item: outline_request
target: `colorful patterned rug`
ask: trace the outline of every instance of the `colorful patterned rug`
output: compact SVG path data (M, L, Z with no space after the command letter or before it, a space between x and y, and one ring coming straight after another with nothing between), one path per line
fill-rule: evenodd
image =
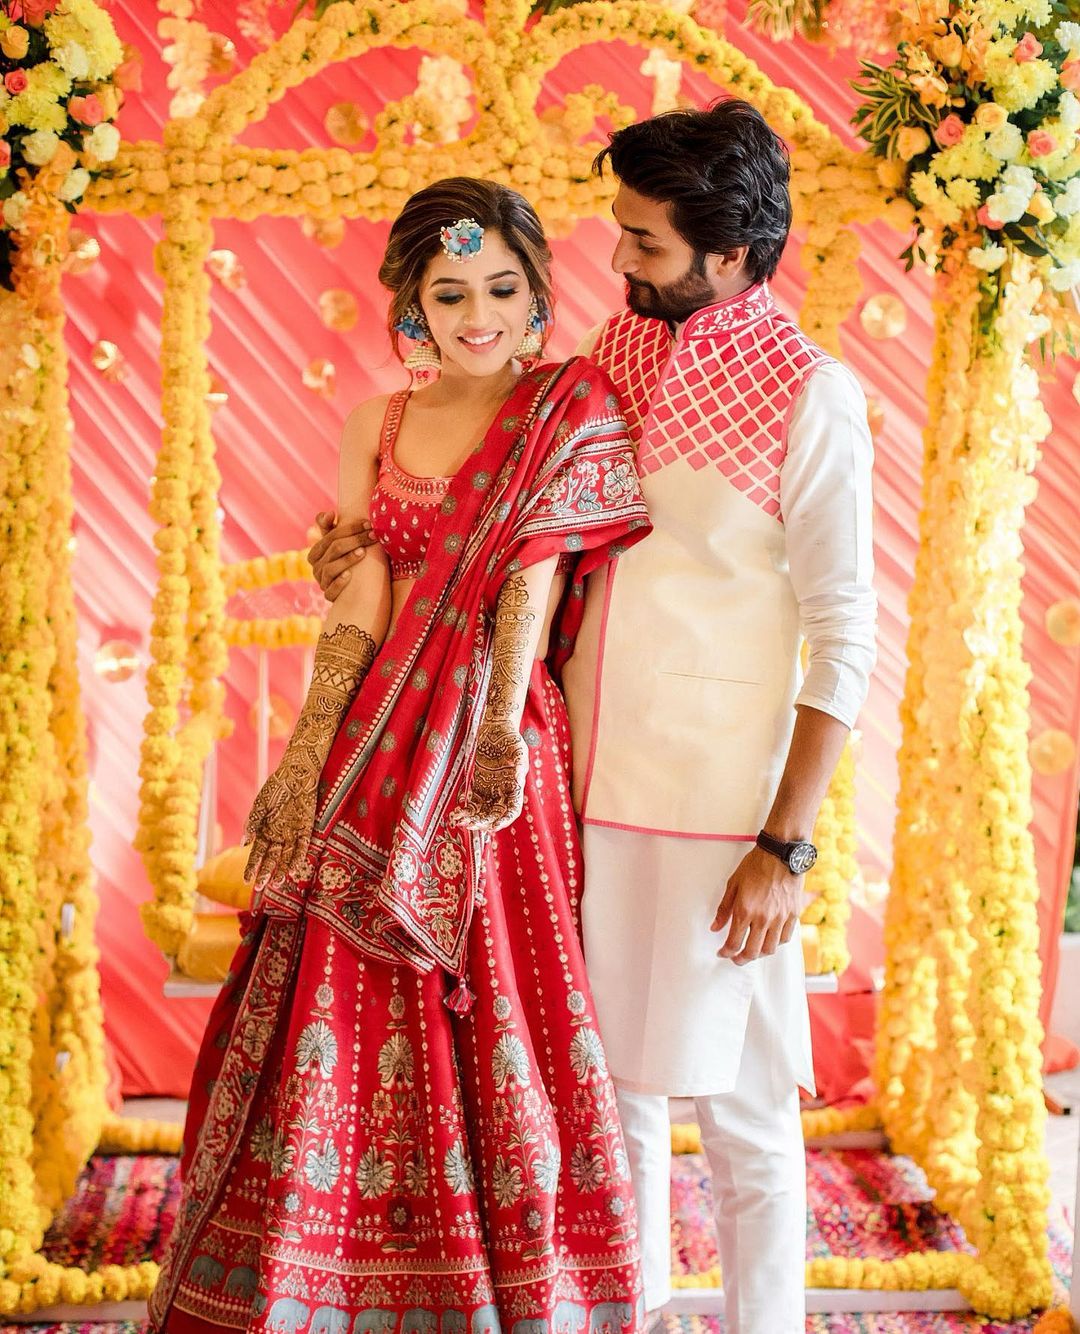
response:
M959 1225L932 1209L930 1190L922 1172L911 1160L874 1151L808 1151L808 1259L831 1254L892 1259L917 1250L969 1249ZM673 1273L680 1274L704 1273L717 1264L708 1168L702 1155L682 1155L673 1159ZM1030 1334L1036 1318L1008 1324L986 1322L971 1313L905 1313L890 1315L820 1315L807 1319L806 1334L1007 1334ZM1050 1252L1059 1295L1064 1295L1071 1264L1071 1228L1058 1210L1050 1223ZM722 1321L707 1316L667 1320L667 1334L721 1334Z
M961 1230L950 1220L934 1212L924 1176L910 1160L868 1151L824 1152L808 1151L809 1258L830 1253L891 1258L918 1249L956 1250L967 1246ZM86 1267L159 1258L175 1216L178 1198L177 1160L161 1156L94 1158L84 1172L76 1192L50 1230L44 1247L49 1260ZM673 1268L679 1274L705 1273L717 1263L711 1216L710 1184L704 1159L697 1155L676 1156L673 1169ZM1011 1324L985 1323L973 1314L902 1314L811 1316L805 1334L1029 1334L1035 1320ZM0 1325L0 1334L141 1334L146 1326L132 1321L72 1324ZM1061 1294L1070 1268L1071 1232L1059 1212L1050 1225L1050 1253ZM668 1334L720 1334L723 1323L712 1317L668 1319Z

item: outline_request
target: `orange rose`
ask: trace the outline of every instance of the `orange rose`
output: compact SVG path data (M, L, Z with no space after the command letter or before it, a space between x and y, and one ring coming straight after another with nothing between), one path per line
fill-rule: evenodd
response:
M101 123L104 118L104 111L98 98L94 93L86 96L76 96L69 99L67 106L72 117L81 124L92 127Z

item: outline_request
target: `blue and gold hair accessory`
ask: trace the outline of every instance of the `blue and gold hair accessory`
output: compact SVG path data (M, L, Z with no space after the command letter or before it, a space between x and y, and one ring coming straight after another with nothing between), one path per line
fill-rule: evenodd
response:
M394 330L412 341L422 342L431 340L431 333L422 310L417 303L412 303L403 313L394 326Z
M473 219L464 218L442 228L440 238L443 249L448 258L456 262L464 262L472 259L482 251L484 239L484 228Z

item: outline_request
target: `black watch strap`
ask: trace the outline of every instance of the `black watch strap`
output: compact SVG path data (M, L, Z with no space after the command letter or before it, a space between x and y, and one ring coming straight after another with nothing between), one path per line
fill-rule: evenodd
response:
M817 850L809 840L786 841L776 838L762 830L757 836L756 843L758 847L781 860L793 874L803 874L813 865L817 857Z

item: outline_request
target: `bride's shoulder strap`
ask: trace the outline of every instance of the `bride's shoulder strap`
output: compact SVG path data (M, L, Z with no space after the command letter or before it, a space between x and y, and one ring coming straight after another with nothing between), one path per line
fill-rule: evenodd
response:
M389 397L383 419L380 435L378 455L379 460L392 456L394 446L398 435L405 406L411 394L411 389L404 389L396 392Z

